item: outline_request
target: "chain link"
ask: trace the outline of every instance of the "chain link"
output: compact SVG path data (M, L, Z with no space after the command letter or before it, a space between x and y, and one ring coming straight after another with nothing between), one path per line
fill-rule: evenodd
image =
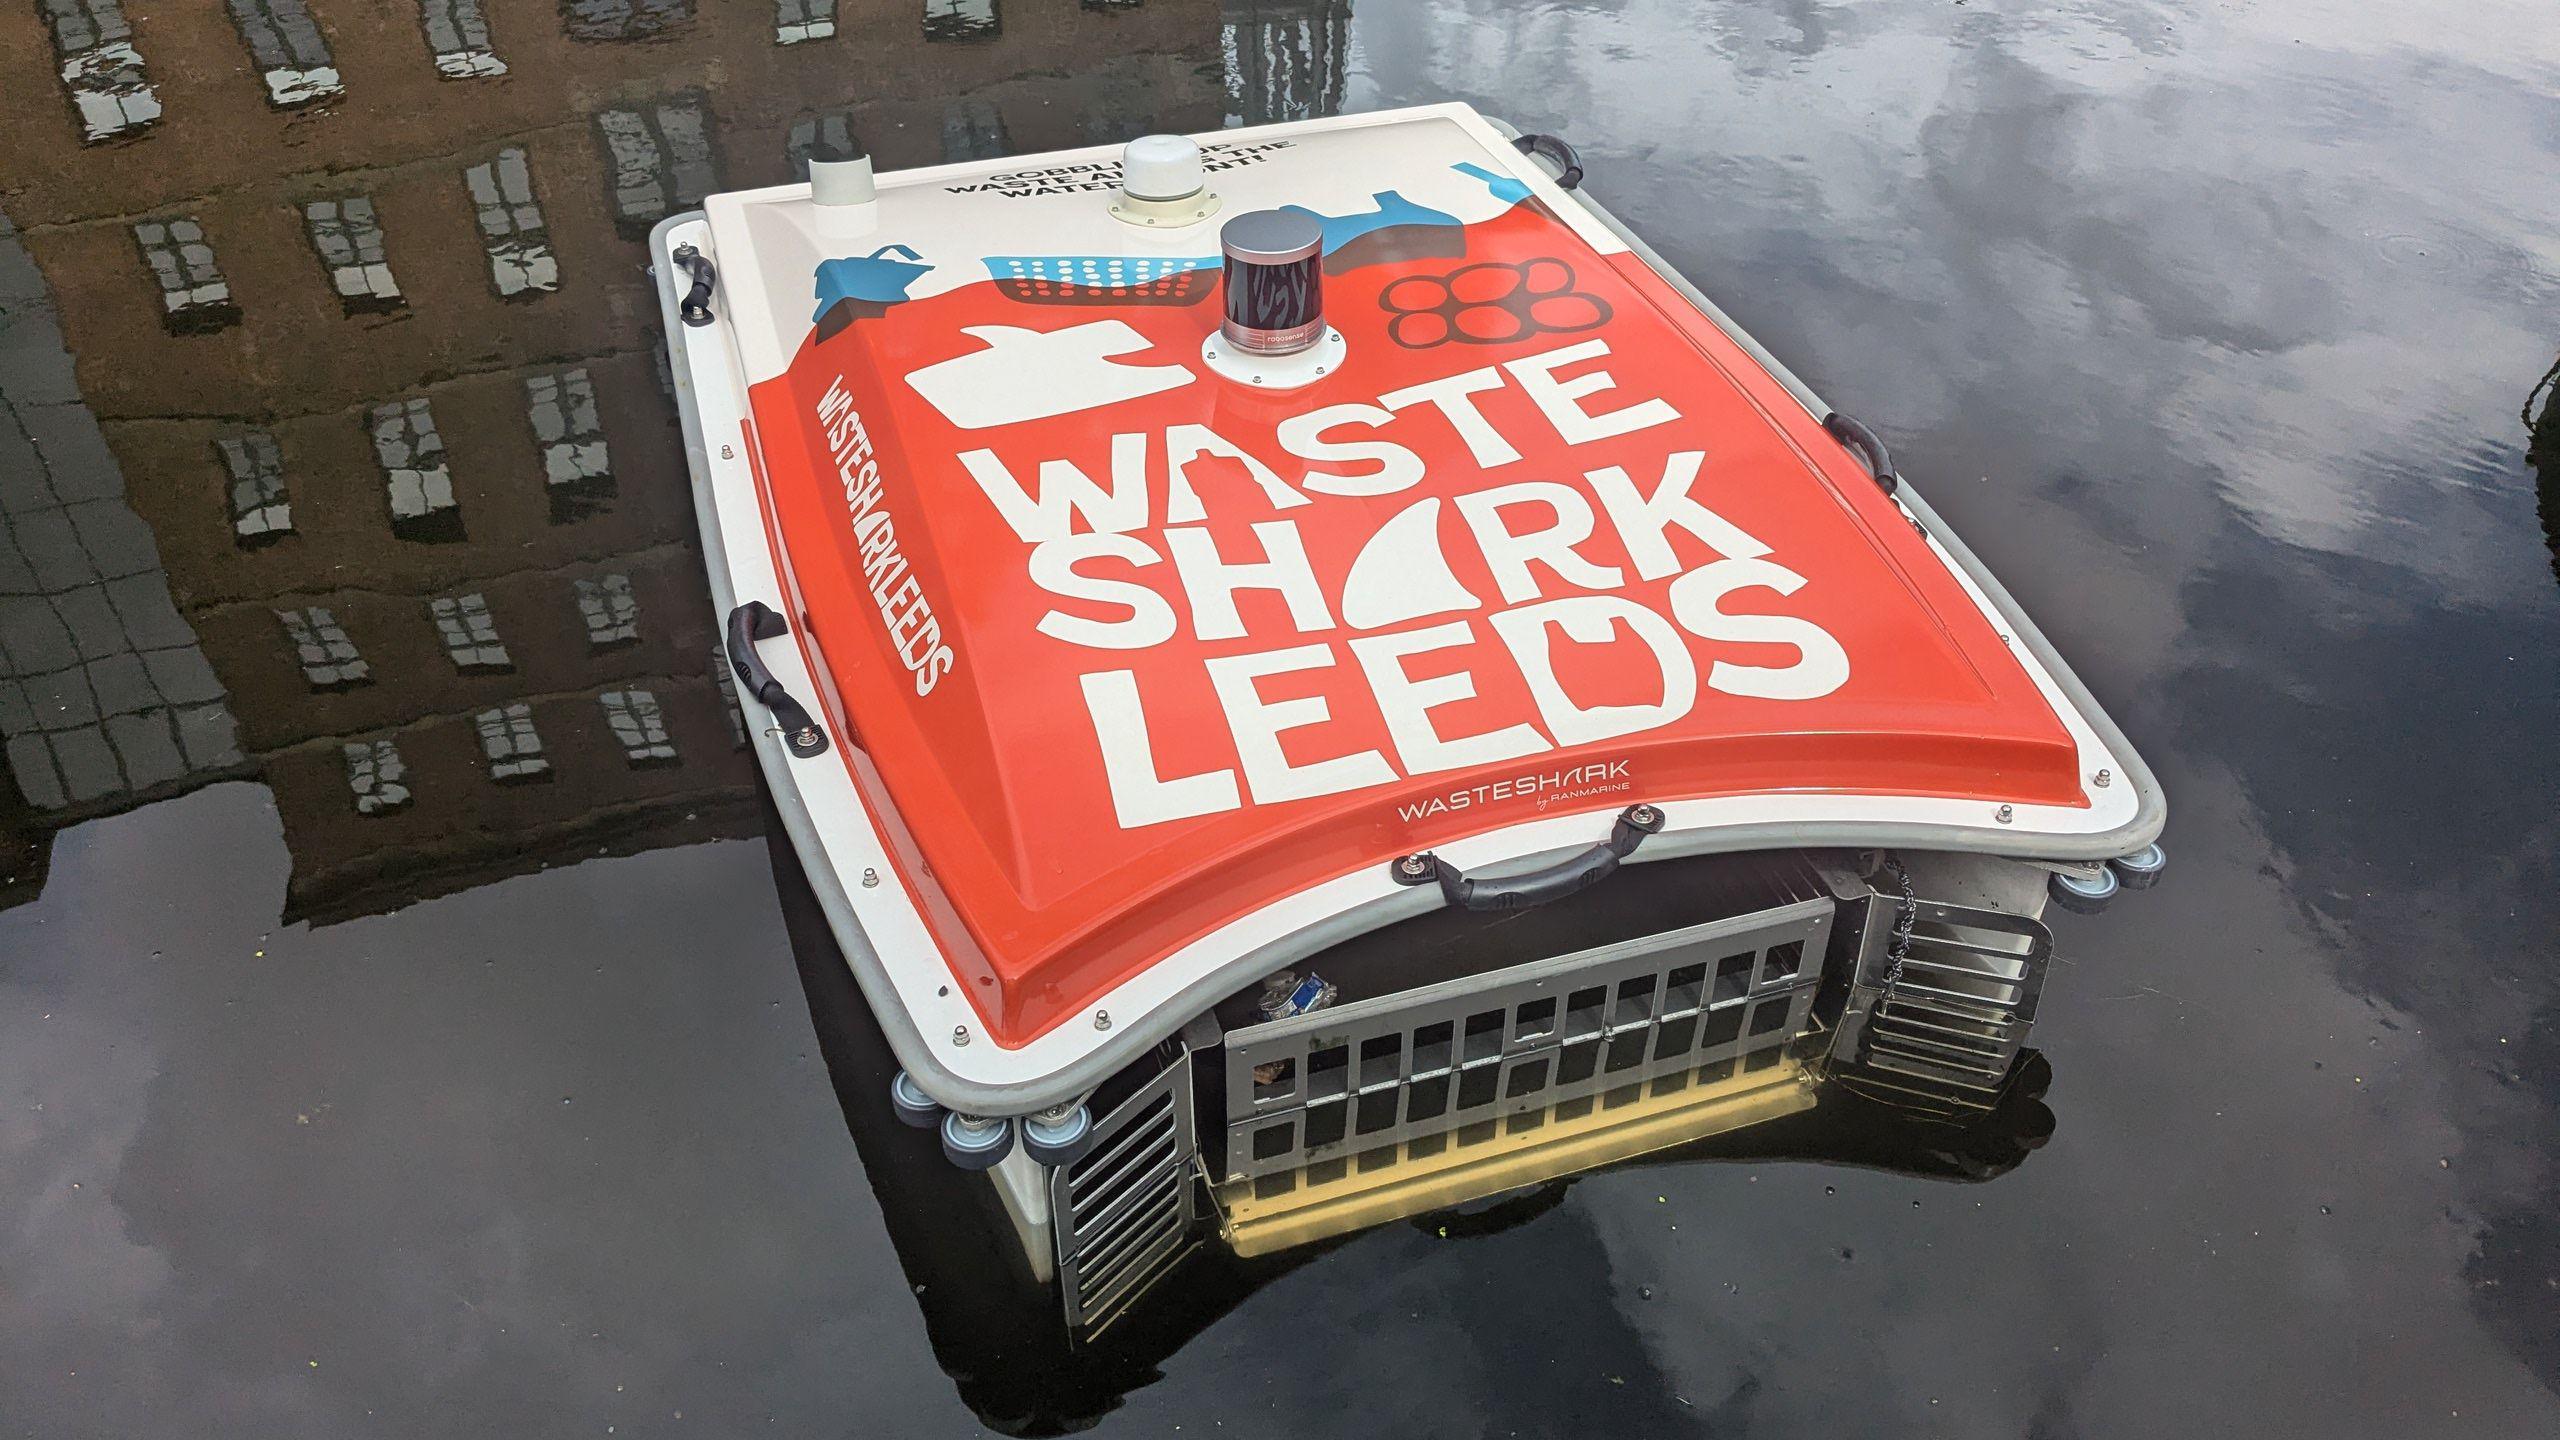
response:
M1902 975L1909 953L1917 915L1916 892L1906 869L1894 855L1884 855L1883 865L1895 880L1900 893L1900 908L1895 921L1887 956L1888 964L1881 986L1883 992L1876 1003L1880 1008L1891 996Z

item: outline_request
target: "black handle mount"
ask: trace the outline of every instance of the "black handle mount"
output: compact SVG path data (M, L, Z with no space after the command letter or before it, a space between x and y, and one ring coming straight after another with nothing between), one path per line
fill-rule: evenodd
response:
M1657 806L1638 803L1619 813L1609 838L1587 850L1537 870L1498 878L1470 877L1432 852L1421 852L1398 859L1390 865L1391 877L1401 886L1438 885L1448 905L1474 912L1526 909L1579 892L1611 874L1645 839L1663 828L1664 816Z
M1562 137L1545 134L1524 134L1515 137L1512 143L1518 152L1547 159L1556 165L1559 171L1554 180L1558 187L1569 191L1577 189L1585 174L1576 149Z
M1826 431L1846 447L1859 452L1876 482L1887 495L1893 494L1898 486L1898 477L1886 447L1870 428L1847 414L1835 411L1825 416L1822 422Z
M672 261L690 277L691 285L678 307L680 317L688 327L701 327L713 323L715 317L708 303L717 278L713 263L692 244L678 245L672 253Z
M747 601L730 611L726 624L728 660L741 686L771 711L792 756L808 759L830 749L825 731L761 661L755 649L756 641L788 635L788 625L780 614L760 601Z

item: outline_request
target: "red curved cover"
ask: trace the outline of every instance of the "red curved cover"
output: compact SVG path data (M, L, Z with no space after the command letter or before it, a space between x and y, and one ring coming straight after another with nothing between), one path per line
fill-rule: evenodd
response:
M1304 390L1269 392L1211 375L1200 348L1218 322L1215 286L1178 278L1117 302L1059 284L981 282L903 302L845 301L752 401L769 517L833 688L825 706L959 975L1000 1044L1038 1034L1131 974L1230 919L1328 878L1507 823L1653 800L1815 790L2067 805L2085 804L2066 728L1954 577L1865 472L1773 378L1633 255L1602 255L1532 199L1485 223L1378 231L1337 248L1327 266L1326 313L1348 342L1341 365ZM1024 366L938 365L1021 344L1058 394L1019 384ZM1085 393L1168 386L1047 418L1007 418ZM1079 480L1044 461L1071 464L1090 485L1088 514L1057 499Z

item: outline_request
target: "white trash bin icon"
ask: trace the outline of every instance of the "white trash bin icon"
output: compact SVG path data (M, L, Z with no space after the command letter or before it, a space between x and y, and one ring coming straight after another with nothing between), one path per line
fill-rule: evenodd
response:
M1103 320L1045 332L1009 325L967 326L963 332L986 343L985 349L920 368L906 375L907 382L957 428L977 430L1094 409L1178 388L1197 378L1182 364L1138 365L1117 363L1112 357L1147 350L1152 343L1122 320Z

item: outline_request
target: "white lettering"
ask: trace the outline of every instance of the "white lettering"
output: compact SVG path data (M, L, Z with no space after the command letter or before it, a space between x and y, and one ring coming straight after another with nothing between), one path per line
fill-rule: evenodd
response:
M1402 661L1409 656L1468 645L1474 633L1465 621L1454 621L1420 630L1352 639L1350 648L1366 674L1401 761L1408 774L1421 774L1493 763L1547 750L1550 744L1534 726L1524 723L1489 732L1451 738L1441 737L1429 717L1432 709L1475 697L1477 690L1468 670L1418 680L1406 673Z
M1542 592L1528 568L1532 560L1544 564L1569 583L1584 589L1617 589L1623 584L1622 571L1583 560L1572 547L1592 536L1595 518L1589 502L1578 492L1555 482L1537 481L1502 486L1457 496L1458 507L1474 532L1480 549L1504 599L1515 603L1536 598ZM1505 527L1500 512L1506 507L1540 502L1555 510L1555 524L1517 533Z
M1493 615L1492 624L1518 664L1557 747L1569 747L1649 729L1677 721L1689 712L1696 697L1696 672L1685 642L1667 620L1651 609L1617 596L1581 596L1558 599ZM1619 706L1582 706L1567 694L1555 672L1549 632L1551 625L1576 642L1593 645L1613 640L1621 621L1654 652L1663 685L1663 698L1657 703Z
M1380 403L1390 410L1401 410L1418 403L1430 403L1442 413L1466 445L1478 466L1487 470L1521 459L1520 455L1482 415L1467 396L1504 387L1499 370L1487 367L1400 389L1380 397Z
M1364 750L1299 766L1288 763L1279 739L1284 732L1324 723L1331 715L1322 695L1267 702L1255 684L1262 677L1329 667L1334 660L1330 646L1318 644L1260 653L1212 658L1205 665L1233 735L1250 792L1258 805L1349 791L1395 781L1395 771L1376 750Z
M1578 404L1582 397L1616 388L1616 380L1605 371L1597 370L1560 382L1552 372L1565 365L1610 354L1604 340L1596 338L1509 362L1504 366L1568 444L1580 444L1638 431L1678 419L1680 414L1660 398L1653 398L1595 415Z
M1142 529L1149 521L1149 504L1144 466L1145 434L1114 434L1109 489L1102 488L1072 462L1062 459L1042 461L1037 469L1038 495L1030 494L990 449L964 451L958 458L1004 520L1026 544L1064 537L1072 533L1075 518L1081 516L1090 531L1125 532Z
M1170 497L1166 517L1169 524L1195 523L1204 518L1186 468L1202 455L1210 455L1233 460L1245 466L1248 476L1262 489L1273 510L1283 510L1312 503L1292 489L1266 464L1204 425L1189 424L1170 427L1165 432Z
M1212 770L1167 781L1159 777L1133 673L1127 669L1083 674L1079 680L1100 747L1105 774L1119 826L1129 829L1238 808L1241 803L1233 770Z
M1719 608L1720 599L1737 590L1759 587L1789 596L1805 584L1804 578L1773 562L1755 559L1730 559L1712 563L1673 582L1667 596L1681 625L1703 638L1751 643L1792 645L1800 652L1796 663L1783 667L1758 667L1718 661L1709 668L1708 685L1727 694L1773 699L1798 700L1819 698L1839 688L1850 677L1847 653L1830 633L1800 617L1726 613Z
M1688 497L1704 459L1702 451L1683 451L1667 456L1661 480L1650 496L1642 494L1626 471L1616 466L1587 472L1586 477L1620 535L1640 578L1651 580L1683 569L1664 533L1675 524L1728 558L1756 559L1769 553L1768 547L1736 525Z
M1280 421L1276 431L1278 442L1290 455L1309 461L1375 462L1377 469L1365 474L1344 474L1338 471L1307 469L1300 482L1307 490L1329 495L1368 496L1390 494L1409 488L1423 478L1425 471L1420 457L1407 447L1383 440L1351 441L1325 441L1321 435L1328 429L1351 424L1380 425L1393 421L1393 412L1373 405L1348 404L1325 407Z
M1077 616L1051 608L1036 625L1036 630L1060 641L1093 648L1140 649L1159 645L1176 634L1177 620L1170 602L1144 584L1078 573L1076 566L1086 559L1114 558L1138 569L1158 563L1159 557L1146 543L1130 535L1084 534L1045 541L1033 548L1029 562L1030 580L1052 595L1107 605L1125 605L1131 613L1125 618L1106 621Z
M1279 592L1299 633L1314 633L1334 627L1323 594L1295 524L1285 521L1266 521L1251 526L1267 557L1259 562L1228 562L1218 553L1215 542L1204 528L1167 529L1164 536L1188 599L1195 635L1202 640L1236 639L1247 633L1235 602L1236 593L1252 588Z

